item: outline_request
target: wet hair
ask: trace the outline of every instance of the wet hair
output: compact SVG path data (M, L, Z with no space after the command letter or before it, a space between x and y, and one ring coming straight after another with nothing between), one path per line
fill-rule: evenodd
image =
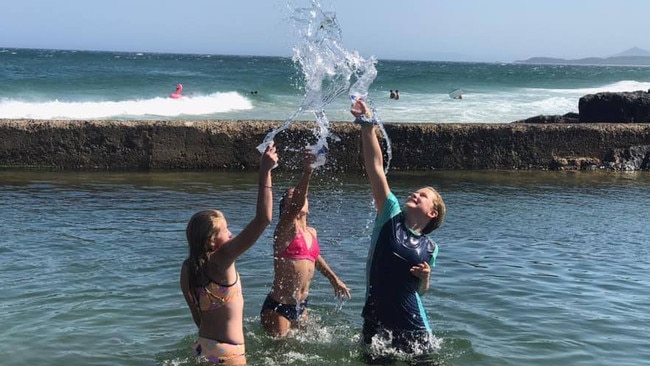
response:
M291 203L293 194L294 188L288 188L283 194L279 202L279 216L282 216L286 209L286 205Z
M428 234L437 229L441 226L443 222L446 215L446 206L441 196L433 187L428 186L423 188L425 188L430 190L434 192L433 205L433 210L437 211L438 215L434 218L423 228L422 233L424 234Z
M186 236L189 248L189 263L191 267L190 286L196 287L207 283L209 279L205 273L205 269L208 259L208 253L212 250L211 245L211 239L218 234L225 216L219 210L205 210L195 213L190 219L186 228Z

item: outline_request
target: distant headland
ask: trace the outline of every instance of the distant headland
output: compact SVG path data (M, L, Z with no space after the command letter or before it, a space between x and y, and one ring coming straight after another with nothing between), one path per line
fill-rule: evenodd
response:
M545 57L534 57L524 60L513 61L514 63L525 64L540 64L563 65L594 65L629 66L650 66L650 51L645 50L637 47L634 47L617 54L607 57L592 57L577 59L568 59Z

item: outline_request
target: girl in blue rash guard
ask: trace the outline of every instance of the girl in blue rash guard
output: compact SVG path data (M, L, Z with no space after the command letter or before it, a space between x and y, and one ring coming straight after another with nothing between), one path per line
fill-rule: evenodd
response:
M420 296L428 290L430 272L437 256L438 246L426 236L441 225L446 213L446 207L439 193L433 187L423 187L410 195L402 207L390 189L383 169L383 158L376 131L368 106L361 100L355 100L351 112L356 118L355 122L361 124L361 138L364 162L378 213L373 230L371 246L368 253L366 300L362 313L363 319L363 339L366 346L366 357L371 362L403 353L410 357L424 356L433 350L432 335ZM389 347L382 350L371 348L372 343Z

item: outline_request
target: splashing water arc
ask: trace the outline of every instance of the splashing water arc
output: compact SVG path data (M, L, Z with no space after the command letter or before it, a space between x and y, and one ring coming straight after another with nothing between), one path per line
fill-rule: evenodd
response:
M348 51L343 46L341 29L334 12L323 11L318 1L311 1L310 7L292 9L291 21L294 28L299 37L299 41L293 50L293 62L300 67L304 81L304 95L298 108L277 128L268 133L261 144L257 148L260 152L264 151L277 134L288 128L295 118L302 113L307 112L313 113L319 126L316 144L309 147L315 152L325 153L328 149L327 138L330 137L329 122L325 113L325 107L338 97L347 92L368 101L368 88L374 80L377 74L375 57L364 59L355 51ZM380 123L380 127L386 138L385 131Z

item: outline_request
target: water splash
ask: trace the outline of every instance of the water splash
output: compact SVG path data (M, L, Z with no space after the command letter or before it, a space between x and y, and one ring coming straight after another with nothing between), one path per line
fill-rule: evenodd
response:
M319 130L315 132L317 139L315 145L309 146L310 150L316 154L318 159L314 166L324 165L328 146L327 138L332 137L329 128L329 121L325 113L325 107L338 97L347 92L354 93L368 101L368 88L375 78L377 74L375 57L365 59L356 51L346 50L343 46L341 28L334 12L324 11L319 2L312 0L309 7L298 8L292 9L291 21L300 40L293 50L293 60L300 68L303 74L305 93L297 110L290 115L280 126L267 134L261 144L257 147L260 152L264 150L277 134L288 128L297 116L303 113L313 113L319 126ZM380 123L380 128L386 138L385 131ZM390 143L386 137L389 148Z
M369 344L366 345L366 352L374 358L381 359L385 358L390 359L406 361L415 361L415 364L422 364L433 365L438 363L434 362L435 353L440 350L443 339L430 334L419 339L401 340L405 349L401 349L395 348L393 344L396 336L392 331L383 328L380 332L372 337ZM424 362L426 360L431 362Z
M337 303L335 307L335 310L338 311L342 311L343 308L346 302L345 298L343 297L337 299Z

